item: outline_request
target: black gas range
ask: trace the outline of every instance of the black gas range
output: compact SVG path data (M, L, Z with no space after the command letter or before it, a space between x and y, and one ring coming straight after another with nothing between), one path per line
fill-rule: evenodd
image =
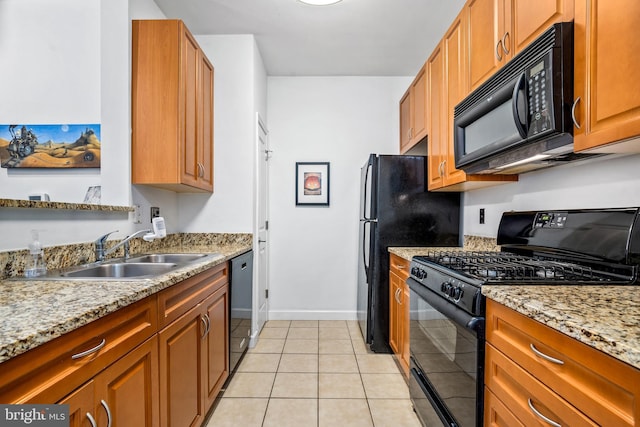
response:
M439 422L447 426L483 426L483 404L484 327L485 303L480 289L484 285L637 285L640 260L640 208L504 212L498 229L497 242L502 251L492 252L451 250L430 252L412 259L408 283L410 290L410 306L411 396L417 413L425 425L435 425Z

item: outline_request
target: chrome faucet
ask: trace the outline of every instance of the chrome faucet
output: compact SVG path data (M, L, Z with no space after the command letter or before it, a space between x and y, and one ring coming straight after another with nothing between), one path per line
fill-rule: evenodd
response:
M152 232L149 228L144 230L140 230L126 237L120 242L111 248L105 251L106 238L107 240L108 236L118 231L118 230L110 232L104 235L99 237L94 243L95 251L95 255L96 261L103 261L105 257L113 252L119 248L119 247L124 246L124 256L125 260L129 258L130 240L139 236L145 234Z

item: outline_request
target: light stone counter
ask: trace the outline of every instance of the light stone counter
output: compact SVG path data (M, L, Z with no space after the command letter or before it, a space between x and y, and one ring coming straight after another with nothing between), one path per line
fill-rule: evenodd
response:
M220 253L220 256L192 264L152 279L121 281L77 281L5 280L0 282L0 363L76 329L126 306L243 253L251 249L251 235L241 235L237 238L210 238L206 235L183 235L180 247L165 247L161 252Z
M481 288L484 295L522 314L635 367L640 369L640 286L540 286L516 286L486 285ZM389 252L408 260L417 255L422 255L429 251L446 250L499 251L500 247L495 244L495 240L465 236L464 248L389 248Z

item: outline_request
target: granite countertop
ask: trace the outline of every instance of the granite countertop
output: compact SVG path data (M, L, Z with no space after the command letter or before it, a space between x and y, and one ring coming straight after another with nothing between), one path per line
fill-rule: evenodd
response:
M250 242L245 242L214 247L202 245L182 246L177 250L173 248L165 248L162 252L220 253L219 256L191 264L152 279L121 281L86 281L6 280L0 281L0 317L2 321L0 328L0 363L76 329L115 311L243 253L251 249Z
M486 285L482 287L482 294L522 314L635 367L640 369L640 286L539 286L520 286ZM389 248L389 252L408 260L417 255L425 255L428 251L447 250L501 250L487 238L470 239L466 235L464 248Z

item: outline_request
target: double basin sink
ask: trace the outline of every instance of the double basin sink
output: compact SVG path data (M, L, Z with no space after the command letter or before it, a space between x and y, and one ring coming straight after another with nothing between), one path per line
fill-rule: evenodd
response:
M63 270L50 272L45 276L37 277L43 280L90 280L94 279L105 280L138 280L152 278L195 263L222 256L217 253L160 253L139 255L126 259L121 258L102 262L73 267Z

